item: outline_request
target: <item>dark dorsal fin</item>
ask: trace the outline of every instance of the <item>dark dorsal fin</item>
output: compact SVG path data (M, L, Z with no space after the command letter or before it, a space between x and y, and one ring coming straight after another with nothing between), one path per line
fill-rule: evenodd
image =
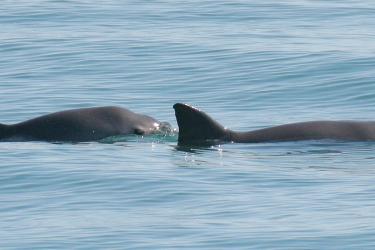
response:
M177 103L173 107L175 110L175 114L179 128L179 132L178 141L179 144L205 144L211 142L217 141L228 140L228 131L221 125L210 117L205 113L195 108L185 104Z

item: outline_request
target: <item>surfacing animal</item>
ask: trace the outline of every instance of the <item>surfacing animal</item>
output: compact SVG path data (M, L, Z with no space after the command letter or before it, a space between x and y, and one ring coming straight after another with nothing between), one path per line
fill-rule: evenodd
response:
M177 103L173 105L179 129L178 141L179 145L210 144L216 144L226 142L248 143L267 142L293 141L330 139L348 141L375 141L375 122L369 121L359 122L361 121L313 121L287 124L245 132L238 132L225 128L220 124L205 113L194 107L185 104Z
M135 134L140 135L145 135L157 132L170 124L160 122L149 116L135 113L127 109L114 106L106 106L104 107L83 108L68 110L52 113L34 118L26 121L10 125L0 124L0 140L14 140L27 141L34 140L38 141L69 142L76 142L97 141L111 136Z

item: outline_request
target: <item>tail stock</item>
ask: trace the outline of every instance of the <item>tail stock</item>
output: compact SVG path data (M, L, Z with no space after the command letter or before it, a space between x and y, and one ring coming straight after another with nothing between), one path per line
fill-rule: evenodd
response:
M9 131L9 126L4 124L1 124L0 122L0 140L5 138L9 136L8 132L9 133L8 129Z

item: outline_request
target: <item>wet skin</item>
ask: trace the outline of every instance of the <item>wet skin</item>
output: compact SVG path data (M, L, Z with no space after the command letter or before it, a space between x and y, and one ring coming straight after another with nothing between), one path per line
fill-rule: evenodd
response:
M75 109L57 112L45 115L12 125L0 124L0 140L15 138L22 140L58 141L80 142L89 141L96 141L110 136L134 134L151 134L159 129L160 122L149 116L135 113L127 109L113 106L99 107Z

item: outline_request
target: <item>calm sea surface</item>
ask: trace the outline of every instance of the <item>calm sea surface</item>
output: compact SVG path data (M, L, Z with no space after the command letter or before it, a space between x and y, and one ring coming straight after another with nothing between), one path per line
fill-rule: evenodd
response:
M106 105L117 105L166 121L177 127L172 106L176 102L185 102L201 108L227 127L243 131L291 122L324 119L375 120L375 3L369 0L295 1L215 1L207 0L193 1L47 0L2 0L0 6L0 123L13 123L58 110ZM176 147L177 135L143 137L131 136L104 143L57 144L40 142L0 142L0 249L375 249L375 143L362 142L348 143L329 141L247 144L226 144L208 148L181 149Z

